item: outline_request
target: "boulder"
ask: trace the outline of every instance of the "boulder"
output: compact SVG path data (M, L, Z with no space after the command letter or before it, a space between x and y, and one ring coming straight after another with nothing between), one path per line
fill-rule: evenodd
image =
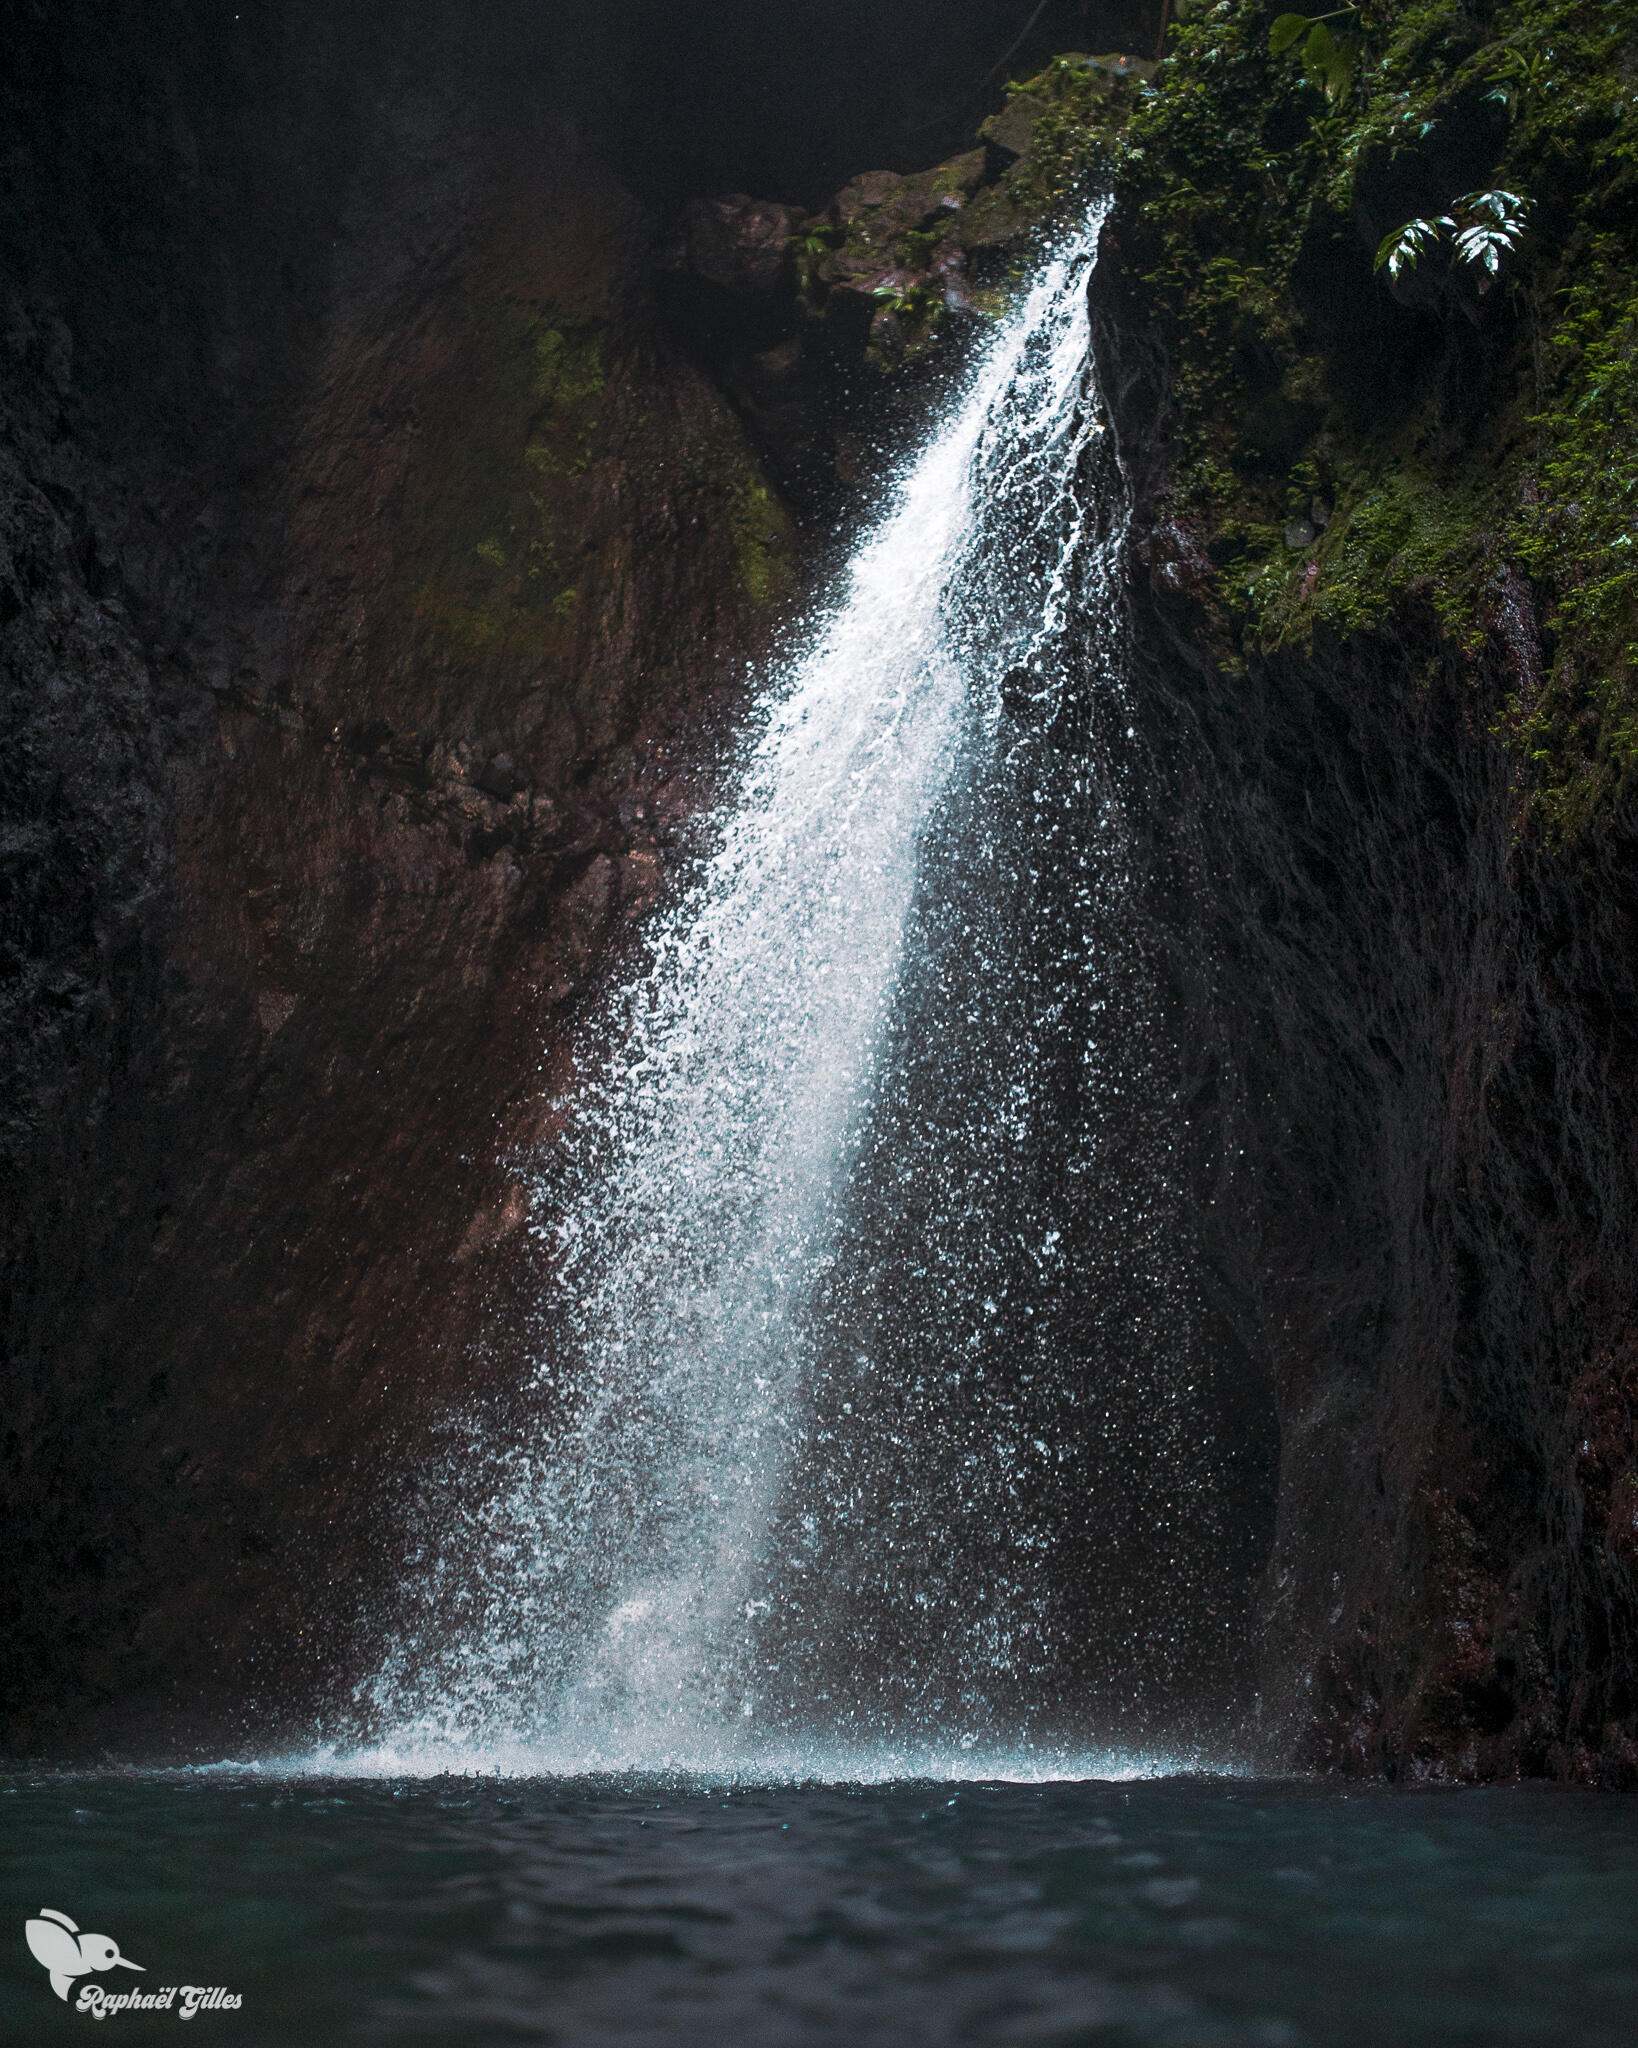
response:
M1002 169L1025 154L1029 147L1036 123L1049 110L1044 100L1028 93L1018 93L1012 97L1004 109L983 122L979 129L979 135L989 151L1000 160L997 168Z
M732 192L718 197L689 201L684 213L682 235L674 266L737 297L768 297L774 295L787 277L788 244L802 217L801 209Z

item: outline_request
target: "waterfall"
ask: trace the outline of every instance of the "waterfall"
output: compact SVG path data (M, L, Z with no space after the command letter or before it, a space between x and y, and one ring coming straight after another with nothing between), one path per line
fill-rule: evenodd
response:
M693 884L649 935L642 964L597 1023L594 1074L563 1107L567 1130L542 1168L536 1213L554 1241L553 1347L536 1392L554 1424L540 1445L466 1444L416 1574L424 1609L367 1692L390 1754L522 1755L544 1768L699 1767L893 1736L894 1716L929 1741L992 1745L1031 1723L1028 1676L1051 1663L1051 1600L1016 1557L1052 1546L1040 1487L1022 1492L1014 1438L1051 1467L1075 1428L1050 1398L992 1401L998 1332L1038 1349L1051 1323L1002 1270L1023 1258L1042 1288L1074 1291L1096 1276L1095 1244L1074 1274L1074 1219L1053 1222L1014 1171L1038 1086L1054 1101L1095 1084L1105 987L1094 925L1124 891L1118 805L1097 740L1122 700L1113 573L1121 512L1091 384L1086 301L1102 210L1046 256L886 495L831 604L809 619L798 654L766 682L735 788ZM952 1545L976 1556L997 1518L1011 1525L1014 1560L967 1589L951 1582ZM1035 888L1042 853L1074 870L1068 933L1047 931ZM1054 1153L1052 1168L1084 1210L1090 1160ZM1143 1266L1155 1203L1120 1255ZM906 1317L940 1356L905 1351ZM885 1676L901 1626L908 1673ZM941 1553L914 1563L919 1530Z

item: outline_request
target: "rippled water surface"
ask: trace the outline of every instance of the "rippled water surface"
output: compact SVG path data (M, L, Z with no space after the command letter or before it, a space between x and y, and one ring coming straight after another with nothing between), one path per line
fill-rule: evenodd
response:
M48 1905L115 1939L147 1972L87 1979L114 1989L223 1984L242 1998L240 2010L199 2013L185 2038L238 2043L881 2043L1382 2044L1629 2043L1638 2041L1638 1808L1623 1800L1552 1789L1360 1794L1224 1779L1030 1785L970 1783L758 1788L579 1781L271 1779L263 1775L63 1778L13 1773L0 1791L10 1930L0 1982L0 2038L22 2044L84 2035L93 2022L57 2000L23 1943L22 1919ZM177 2014L123 2012L111 2040L171 2038Z

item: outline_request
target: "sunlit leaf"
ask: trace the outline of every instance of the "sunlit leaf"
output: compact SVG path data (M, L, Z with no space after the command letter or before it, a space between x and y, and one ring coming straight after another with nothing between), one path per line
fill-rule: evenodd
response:
M1351 86L1354 68L1353 47L1346 41L1339 41L1321 21L1312 27L1304 48L1304 72L1309 80L1323 89L1329 99L1341 98Z
M1397 280L1401 271L1414 266L1429 244L1439 239L1443 230L1454 229L1455 223L1448 215L1430 219L1416 219L1389 233L1380 243L1373 268L1379 270L1386 264L1391 279Z

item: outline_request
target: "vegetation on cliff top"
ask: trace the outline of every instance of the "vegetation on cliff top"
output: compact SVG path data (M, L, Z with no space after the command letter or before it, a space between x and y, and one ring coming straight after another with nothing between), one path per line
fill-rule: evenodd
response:
M1311 72L1274 46L1275 5L1226 0L1188 13L1114 150L1125 283L1166 352L1170 512L1194 530L1216 564L1229 625L1261 650L1375 624L1406 599L1425 601L1464 648L1499 647L1515 686L1501 729L1527 761L1538 813L1565 834L1590 826L1638 781L1638 37L1626 0L1369 0L1342 12L1350 61ZM1530 201L1529 230L1492 277L1437 245L1394 280L1372 266L1382 238L1483 188L1503 188ZM1545 674L1519 621L1518 593L1529 590L1544 627Z

